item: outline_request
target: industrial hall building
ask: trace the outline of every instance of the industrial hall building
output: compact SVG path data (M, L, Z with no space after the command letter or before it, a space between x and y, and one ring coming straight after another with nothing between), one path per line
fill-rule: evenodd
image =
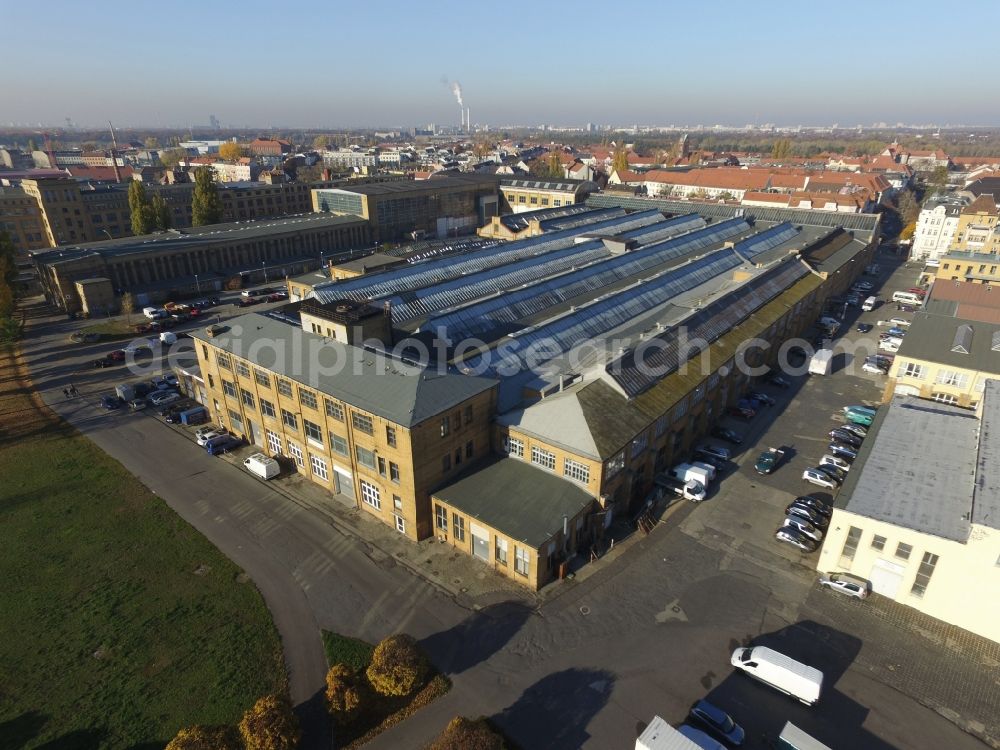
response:
M90 306L80 296L79 279L106 278L114 290L132 292L138 305L162 301L179 294L194 294L222 288L231 279L250 274L255 279L276 280L317 267L337 251L366 245L369 241L368 224L360 218L323 214L308 214L267 221L253 221L211 225L188 229L174 229L155 234L36 251L31 254L41 285L49 302L69 312L79 311Z
M195 333L204 400L214 420L413 540L435 538L528 588L538 589L565 572L568 560L583 558L614 518L634 518L658 492L657 475L689 456L694 445L753 382L738 364L774 366L779 343L808 331L831 297L848 289L874 254L879 217L594 195L590 203L535 236L314 284L305 298L271 313L246 315L231 321L229 331ZM746 347L751 338L771 342L770 348Z

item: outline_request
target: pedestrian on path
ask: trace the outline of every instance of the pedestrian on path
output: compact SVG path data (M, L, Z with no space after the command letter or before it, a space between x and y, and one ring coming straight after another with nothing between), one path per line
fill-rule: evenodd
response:
M63 393L65 398L69 399L70 397L69 389L67 388L63 388Z
M70 392L74 397L79 396L79 394L75 386L71 384L70 388Z

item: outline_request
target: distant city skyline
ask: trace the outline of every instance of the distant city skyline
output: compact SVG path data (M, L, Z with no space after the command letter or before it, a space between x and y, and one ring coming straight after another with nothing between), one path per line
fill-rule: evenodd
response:
M119 127L208 127L211 114L225 127L274 128L403 127L430 123L456 127L461 119L453 85L458 82L473 124L578 127L586 124L708 126L760 124L852 127L877 123L1000 125L1000 102L988 94L995 89L989 45L969 45L950 63L940 61L947 42L937 18L941 5L919 0L900 7L846 0L832 7L763 1L731 18L717 9L699 15L656 2L624 13L589 0L539 4L517 20L491 7L445 0L418 14L412 5L398 2L354 6L339 12L312 0L280 6L254 0L237 4L179 1L170 5L169 24L160 5L109 0L99 12L66 0L46 4L44 25L35 6L16 4L5 7L6 58L22 63L7 74L0 103L0 126L62 126L67 118L80 127L99 127L110 119ZM1000 20L1000 3L974 0L960 7L982 29ZM160 30L155 35L139 31L143 14Z

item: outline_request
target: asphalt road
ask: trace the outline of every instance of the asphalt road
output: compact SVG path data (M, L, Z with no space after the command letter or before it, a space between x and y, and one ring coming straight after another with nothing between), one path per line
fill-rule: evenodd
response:
M492 716L524 748L629 748L644 723L657 713L678 724L693 701L708 694L748 727L748 748L765 748L787 718L836 748L974 750L985 746L898 689L871 666L890 645L871 637L868 610L842 606L816 587L812 559L772 539L787 499L803 490L800 467L821 447L807 440L827 427L836 407L879 392L876 376L860 378L840 372L821 380L802 377L775 408L747 427L747 447L707 503L686 506L625 554L582 582L571 584L537 611L511 603L471 613L358 539L339 533L319 516L278 495L235 468L210 457L153 416L103 413L90 404L117 377L107 371L73 373L91 347L71 347L65 337L76 323L50 322L25 345L39 386L60 412L142 479L253 577L272 611L283 640L295 700L308 702L321 688L325 664L319 646L319 627L374 640L401 629L414 634L453 681L452 692L371 743L373 748L419 748L455 714ZM752 641L773 643L826 671L829 688L820 705L810 710L732 671L728 659L734 647ZM750 468L759 448L794 438L799 455L763 481ZM60 390L69 381L88 394L85 401L63 402ZM934 648L900 631L892 647Z

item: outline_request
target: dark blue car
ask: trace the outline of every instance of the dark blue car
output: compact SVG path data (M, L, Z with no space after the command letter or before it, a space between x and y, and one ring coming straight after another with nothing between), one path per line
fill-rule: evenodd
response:
M122 400L115 396L107 395L102 397L101 402L102 407L107 410L115 410L120 408L123 404Z
M733 720L731 716L721 709L705 700L699 700L690 709L688 720L691 724L695 725L717 739L737 747L743 743L745 736L743 728Z

